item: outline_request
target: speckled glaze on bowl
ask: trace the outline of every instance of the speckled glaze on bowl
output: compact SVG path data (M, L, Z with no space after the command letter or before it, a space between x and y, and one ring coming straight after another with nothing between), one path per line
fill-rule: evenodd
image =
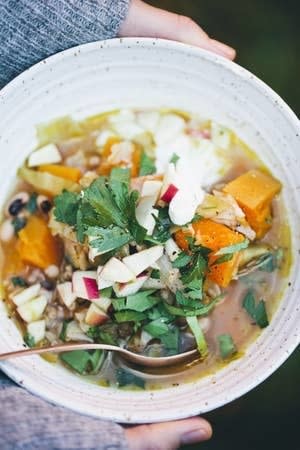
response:
M156 422L191 416L211 410L227 403L242 395L260 383L279 367L300 342L300 281L299 277L300 221L300 131L298 119L289 108L272 90L250 73L237 65L205 51L181 44L162 40L142 39L118 39L85 45L61 53L41 62L18 77L0 92L0 144L1 152L0 175L1 182L0 205L4 202L15 176L16 169L35 145L35 124L66 114L83 116L120 107L172 107L198 113L229 126L254 149L282 182L292 231L293 264L286 293L270 325L250 347L244 356L216 373L189 384L153 392L113 390L88 383L63 368L50 364L38 357L30 357L0 364L1 368L13 379L34 393L52 402L85 414L130 423ZM1 301L0 318L0 352L22 348L21 335L9 318Z

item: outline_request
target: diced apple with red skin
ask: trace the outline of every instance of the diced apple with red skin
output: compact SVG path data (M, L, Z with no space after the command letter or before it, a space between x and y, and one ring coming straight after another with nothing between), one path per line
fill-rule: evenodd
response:
M147 275L143 275L138 277L135 281L128 283L116 283L113 285L113 289L117 297L124 297L135 294L135 293L139 291L145 282L147 281L148 277Z
M76 299L77 297L76 293L74 292L73 291L71 282L65 282L57 285L57 290L60 297L63 302L67 308L70 308Z
M16 293L18 294L10 295L12 300L16 306L19 306L31 300L37 296L39 294L41 287L40 283L37 283L27 288L22 290L23 291Z
M97 271L97 278L98 288L101 293L102 288L103 289L105 289L109 287L113 286L114 282L113 281L105 280L102 278L101 277L101 273L103 269L103 266L98 266Z
M133 280L135 277L134 273L121 261L114 257L112 257L104 266L100 274L100 278L109 281L125 283Z
M158 245L134 254L127 256L123 258L123 262L135 275L139 275L143 272L154 263L162 256L163 252L163 245Z
M42 316L47 304L47 300L45 296L41 295L21 305L17 308L17 311L23 320L28 323L34 321L39 320Z
M91 300L99 298L97 282L97 271L74 271L72 278L72 288L74 293L77 297L89 300ZM92 282L94 284L91 286Z
M105 323L109 318L109 316L103 311L94 303L91 303L91 304L88 310L85 318L85 322L89 325L93 326L97 326Z
M45 338L45 328L46 330L45 320L40 320L29 323L27 326L27 333L34 339L34 343L36 344Z
M178 177L174 163L170 163L165 173L161 190L161 194L160 199L166 203L170 203L179 190L178 185L179 187L179 182Z

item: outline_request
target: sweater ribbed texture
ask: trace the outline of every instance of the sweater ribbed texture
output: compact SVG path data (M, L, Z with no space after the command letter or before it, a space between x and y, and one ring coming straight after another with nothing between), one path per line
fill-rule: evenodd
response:
M77 45L103 39L116 37L120 26L126 16L130 0L0 0L0 88L28 67L49 56L58 52Z
M51 55L79 44L116 37L120 26L126 16L130 0L0 0L0 88L30 66ZM128 450L123 430L119 425L109 422L90 418L50 404L43 400L32 395L12 382L0 370L0 422L1 426L0 450Z

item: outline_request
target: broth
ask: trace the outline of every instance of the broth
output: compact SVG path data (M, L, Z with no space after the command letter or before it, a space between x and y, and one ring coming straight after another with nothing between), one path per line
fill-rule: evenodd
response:
M105 386L135 389L155 389L177 385L214 372L242 354L271 320L286 284L290 263L290 234L279 183L251 150L231 131L211 121L171 110L151 111L120 110L94 116L78 122L65 118L37 127L38 149L32 152L18 173L19 177L14 193L7 202L0 231L2 257L1 272L5 301L11 317L19 326L27 346L40 346L72 341L101 342L124 346L133 351L154 356L172 355L198 346L199 358L186 365L161 369L147 369L129 365L116 356L99 351L66 353L58 357L52 354L44 356L48 361L62 364L90 381Z

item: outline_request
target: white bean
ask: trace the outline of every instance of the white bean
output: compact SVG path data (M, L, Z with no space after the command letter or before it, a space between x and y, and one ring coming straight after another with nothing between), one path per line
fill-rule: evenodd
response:
M59 268L55 265L49 265L45 270L45 274L50 278L56 278L59 274Z
M28 203L30 196L27 192L23 191L21 191L13 196L8 203L5 209L5 214L6 216L10 216L9 209L10 205L16 200L21 200L24 205L27 203Z
M14 234L14 228L10 220L5 220L2 224L0 230L0 239L4 242L8 242L13 238Z

